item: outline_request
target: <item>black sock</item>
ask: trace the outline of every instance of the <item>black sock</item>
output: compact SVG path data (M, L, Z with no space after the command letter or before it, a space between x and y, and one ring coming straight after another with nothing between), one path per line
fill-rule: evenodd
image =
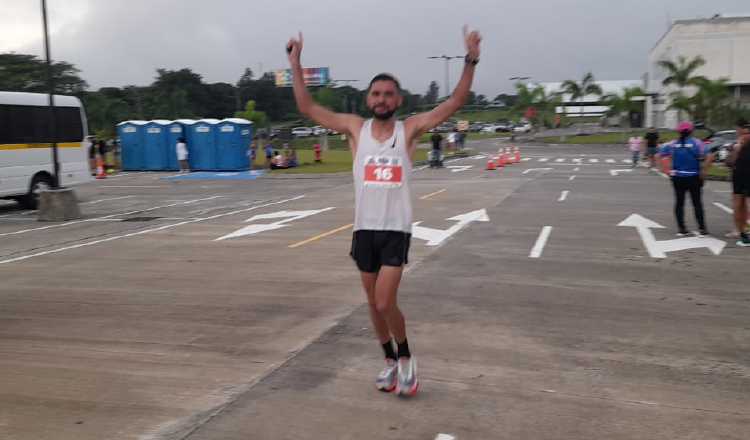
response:
M397 360L397 357L395 352L394 351L392 341L389 339L387 342L382 344L382 348L384 352L385 356L386 359L390 359Z
M409 348L407 339L403 339L405 340L401 343L397 342L398 352L398 356L399 358L403 357L410 358L411 356Z

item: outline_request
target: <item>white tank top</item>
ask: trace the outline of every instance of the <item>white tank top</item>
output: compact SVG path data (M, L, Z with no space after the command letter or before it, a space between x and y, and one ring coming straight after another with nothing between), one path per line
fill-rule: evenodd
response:
M412 166L407 150L404 126L403 121L396 121L393 136L384 142L378 142L371 134L372 119L368 119L362 126L353 165L355 196L355 217L354 230L381 230L406 232L410 233L412 225L412 210L410 185Z

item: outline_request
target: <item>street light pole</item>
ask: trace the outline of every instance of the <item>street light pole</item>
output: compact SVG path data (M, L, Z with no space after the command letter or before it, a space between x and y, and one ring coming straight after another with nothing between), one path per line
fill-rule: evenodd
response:
M49 95L49 114L51 130L53 170L54 170L53 183L53 188L59 188L59 174L60 168L58 156L58 149L57 142L58 134L55 108L54 101L54 76L52 71L49 40L48 34L46 0L41 0L41 4L43 20L44 40L47 76Z
M449 73L449 63L451 59L465 58L462 56L452 56L443 55L439 56L431 56L426 58L431 59L441 59L445 60L445 96L450 96Z

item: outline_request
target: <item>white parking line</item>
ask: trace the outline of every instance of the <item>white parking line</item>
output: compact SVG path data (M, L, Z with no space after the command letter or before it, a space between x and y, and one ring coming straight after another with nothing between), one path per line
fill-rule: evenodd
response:
M524 162L532 160L532 158L530 157L526 157L521 160Z
M136 197L134 195L130 195L128 196L116 197L112 198L108 198L97 200L79 203L82 205L85 204L97 204L106 201L108 201L119 200Z
M599 159L589 159L589 162L592 163L598 163L599 161Z
M554 161L560 163L562 162L565 162L566 159L564 158L559 158Z
M457 438L452 435L441 433L439 433L435 439L436 440L454 440Z
M538 258L541 256L547 241L550 235L552 228L551 226L544 226L541 231L536 242L529 255L529 258Z
M576 175L572 175L574 176L570 176L569 181L573 181L576 177Z
M142 235L147 233L160 231L183 225L205 221L246 212L262 208L269 206L281 204L300 199L306 197L303 195L275 202L272 202L226 213L203 218L194 219L166 225L159 227L107 238L78 244L22 256L4 260L0 260L0 264L5 264L24 260L36 257L62 252L69 250L90 246L102 243L135 236Z
M548 158L544 157L546 158L541 158L537 160L540 162L546 162L550 159Z
M716 202L712 203L717 207L729 214L734 214L734 210L720 203Z
M12 235L17 235L25 233L61 227L87 222L96 221L122 216L124 216L151 211L158 209L172 207L180 205L186 205L208 200L225 197L226 196L212 196L205 198L197 199L166 205L158 206L142 210L131 211L124 213L120 213L89 219L71 221L42 227L26 229L12 232L0 233L0 237Z
M623 158L622 163L631 164L632 162L632 160L628 159L624 159Z
M606 161L604 162L611 164L617 162L613 159L606 159Z
M565 201L569 193L569 191L567 190L563 190L558 200L558 202L560 202Z
M577 172L581 169L580 168L576 168L572 171Z

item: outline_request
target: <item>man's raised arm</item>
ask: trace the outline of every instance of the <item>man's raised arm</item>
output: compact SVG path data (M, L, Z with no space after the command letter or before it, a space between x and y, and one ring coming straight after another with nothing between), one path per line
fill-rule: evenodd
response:
M346 134L352 134L361 122L361 118L356 115L340 113L336 113L314 102L304 83L304 75L300 60L300 57L303 45L303 39L300 31L298 39L291 38L287 45L287 52L293 76L293 87L295 99L300 112L324 127Z
M467 52L463 72L459 81L451 96L445 101L430 111L413 116L407 119L406 124L411 135L412 140L431 129L437 126L446 120L463 106L470 92L476 66L479 60L481 36L476 30L469 33L465 25L463 29L465 43Z

